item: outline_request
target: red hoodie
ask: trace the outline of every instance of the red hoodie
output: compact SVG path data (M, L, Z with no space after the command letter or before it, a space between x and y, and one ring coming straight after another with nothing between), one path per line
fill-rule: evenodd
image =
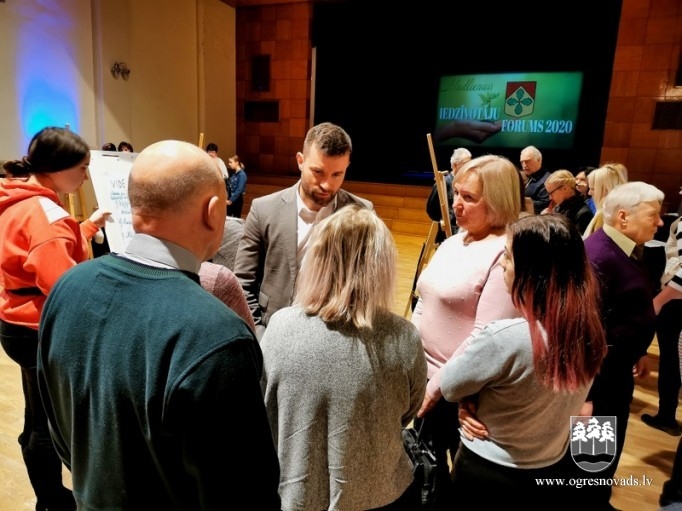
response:
M0 319L13 324L26 326L37 330L41 311L47 295L59 277L70 268L89 258L89 241L99 229L92 221L87 220L80 224L64 209L57 194L50 189L18 179L0 179L0 314ZM73 297L75 303L80 297Z

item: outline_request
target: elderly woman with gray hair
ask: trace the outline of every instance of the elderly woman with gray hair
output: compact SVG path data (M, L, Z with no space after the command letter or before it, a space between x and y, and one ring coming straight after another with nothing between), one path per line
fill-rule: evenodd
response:
M602 313L609 351L591 388L581 415L606 416L615 418L615 454L612 463L598 474L600 478L610 479L615 474L623 448L634 387L634 376L645 377L648 373L647 351L654 337L656 320L653 301L653 288L647 268L642 264L641 253L644 244L652 239L663 222L660 215L664 193L646 182L635 181L618 185L605 196L602 207L604 226L585 239L586 252L600 283L602 302ZM598 509L610 509L611 486L590 487L594 494L586 499Z

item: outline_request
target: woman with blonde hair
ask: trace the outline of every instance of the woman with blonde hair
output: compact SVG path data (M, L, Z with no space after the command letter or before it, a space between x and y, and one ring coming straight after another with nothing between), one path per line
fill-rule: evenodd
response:
M577 180L569 170L557 170L551 174L545 182L545 188L547 189L551 202L550 207L547 212L562 214L567 217L578 230L582 234L588 226L594 215L582 196L577 190L576 186Z
M419 297L411 319L419 330L428 365L428 382L417 424L422 430L422 435L433 443L438 462L438 482L443 490L446 502L436 502L437 509L451 507L451 500L446 496L449 483L448 452L453 456L459 444L458 421L458 404L445 402L440 391L440 374L445 363L468 344L469 340L492 320L515 317L519 314L506 291L500 260L504 251L507 225L519 218L521 207L520 178L516 167L507 157L486 155L471 160L458 171L453 183L454 201L453 205L459 232L442 242L420 275L416 287Z
M593 171L587 176L589 187L589 192L592 197L597 210L593 218L583 233L583 238L587 237L602 227L604 223L602 211L603 200L612 189L621 184L627 182L627 171L622 164L616 164L610 163L602 166Z
M619 162L607 162L604 166L610 167L610 168L619 172L622 176L625 181L628 181L628 171L625 165Z
M413 420L422 402L426 381L426 363L418 332L410 322L390 311L396 271L397 252L391 233L374 211L357 205L348 205L323 220L316 226L298 276L293 305L279 310L273 314L260 342L264 360L262 386L269 420L281 467L280 490L283 510L362 510L407 511L419 507L419 492L410 485L413 480L412 466L403 445L401 430Z

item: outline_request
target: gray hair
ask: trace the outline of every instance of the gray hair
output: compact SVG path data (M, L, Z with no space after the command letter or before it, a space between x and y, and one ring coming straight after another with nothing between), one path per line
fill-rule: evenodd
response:
M619 210L624 210L631 214L641 203L652 202L662 203L664 198L664 193L653 185L641 181L625 182L617 186L610 191L604 199L602 208L604 223L610 225L615 220L615 216Z
M537 147L531 145L524 148L521 152L522 156L524 153L526 154L535 161L542 162L542 154Z
M451 168L456 164L462 164L467 162L471 160L472 156L471 152L467 149L462 147L459 147L454 150L452 155L450 159L450 164Z

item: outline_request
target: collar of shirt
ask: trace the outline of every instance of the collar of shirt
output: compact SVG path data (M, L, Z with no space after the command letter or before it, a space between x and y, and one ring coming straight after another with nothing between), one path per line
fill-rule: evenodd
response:
M297 215L298 219L297 224L297 239L299 246L308 236L309 232L314 225L334 211L336 207L337 197L335 196L331 203L316 212L309 209L304 203L300 193L300 180L297 189L296 199L297 205Z
M135 233L128 244L124 252L120 255L131 260L150 266L163 268L176 269L198 274L200 269L201 263L195 255L188 250L172 242L141 233Z
M636 243L632 240L611 226L604 223L603 228L606 235L614 241L625 253L629 257L631 256L636 245Z
M532 182L536 182L540 180L547 173L546 169L542 168L538 169L538 170L527 176L527 185Z

